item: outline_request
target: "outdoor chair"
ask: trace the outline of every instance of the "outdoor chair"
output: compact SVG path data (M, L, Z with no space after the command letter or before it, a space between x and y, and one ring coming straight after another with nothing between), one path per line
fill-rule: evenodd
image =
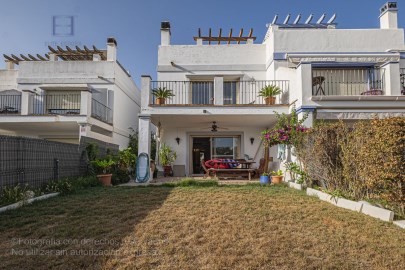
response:
M317 95L321 93L324 95L325 95L325 93L322 85L325 80L325 77L321 76L315 76L317 77L313 77L312 82L312 86L315 87L315 95Z

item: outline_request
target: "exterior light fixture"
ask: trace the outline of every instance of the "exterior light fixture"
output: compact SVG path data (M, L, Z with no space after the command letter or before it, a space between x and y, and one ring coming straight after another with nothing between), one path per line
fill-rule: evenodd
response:
M179 145L180 142L180 138L179 137L175 137L177 138L175 139L178 145Z
M252 137L250 139L251 144L253 145L255 139Z

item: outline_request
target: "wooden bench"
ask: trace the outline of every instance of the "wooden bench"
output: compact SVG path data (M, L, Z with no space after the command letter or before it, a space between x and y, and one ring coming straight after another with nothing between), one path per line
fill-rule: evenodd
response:
M213 176L218 178L219 179L224 178L228 178L238 176L236 177L243 176L247 176L250 181L251 179L253 174L254 176L256 169L250 169L252 168L246 169L239 168L227 169L219 169L211 168L207 170L210 172L212 172Z

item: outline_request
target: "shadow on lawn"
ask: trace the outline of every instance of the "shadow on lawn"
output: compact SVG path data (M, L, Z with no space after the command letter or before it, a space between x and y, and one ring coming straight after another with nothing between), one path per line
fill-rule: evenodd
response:
M0 269L48 269L52 268L65 269L100 269L110 257L123 255L116 252L123 252L121 247L137 241L135 228L137 224L147 217L150 212L160 208L172 191L172 185L159 188L148 187L132 188L121 187L107 188L92 188L67 196L63 196L33 204L14 211L6 212L0 216L0 258L1 262Z

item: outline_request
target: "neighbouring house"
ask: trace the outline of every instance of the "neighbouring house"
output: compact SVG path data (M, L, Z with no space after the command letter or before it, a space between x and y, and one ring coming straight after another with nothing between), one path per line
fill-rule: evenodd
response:
M323 15L315 21L312 15L302 20L300 15L290 20L290 15L281 21L277 15L268 26L267 32L262 42L258 44L252 30L245 34L244 30L223 32L221 28L215 36L210 28L205 36L199 29L193 45L171 45L170 22L161 22L161 43L158 50L157 78L153 80L150 76L142 76L142 106L139 118L139 151L150 153L150 130L152 125L157 127L158 142L170 145L177 154L175 165L183 166L186 175L197 175L202 173L200 159L228 158L233 159L242 158L253 159L257 165L264 152L259 137L261 130L273 127L276 121L276 113L289 113L294 103L300 117L308 112L305 124L310 127L317 118L327 121L339 119L348 120L369 119L375 116L405 116L404 76L405 72L405 50L403 29L397 29L397 2L388 2L380 10L380 29L338 29L335 15L328 19ZM283 91L276 96L275 105L266 105L264 99L258 96L261 89L267 85L276 85ZM175 95L163 104L152 94L151 90L165 87ZM274 146L269 152L275 161L279 153ZM276 162L272 165L276 167L281 164Z
M78 144L83 136L107 143L117 144L121 148L127 147L130 133L137 130L138 123L137 116L140 110L140 92L130 75L117 60L117 41L113 38L107 38L107 49L99 49L94 46L90 50L87 46L73 48L49 47L50 52L43 56L39 55L4 55L7 69L0 71L0 134L41 138L48 140Z

